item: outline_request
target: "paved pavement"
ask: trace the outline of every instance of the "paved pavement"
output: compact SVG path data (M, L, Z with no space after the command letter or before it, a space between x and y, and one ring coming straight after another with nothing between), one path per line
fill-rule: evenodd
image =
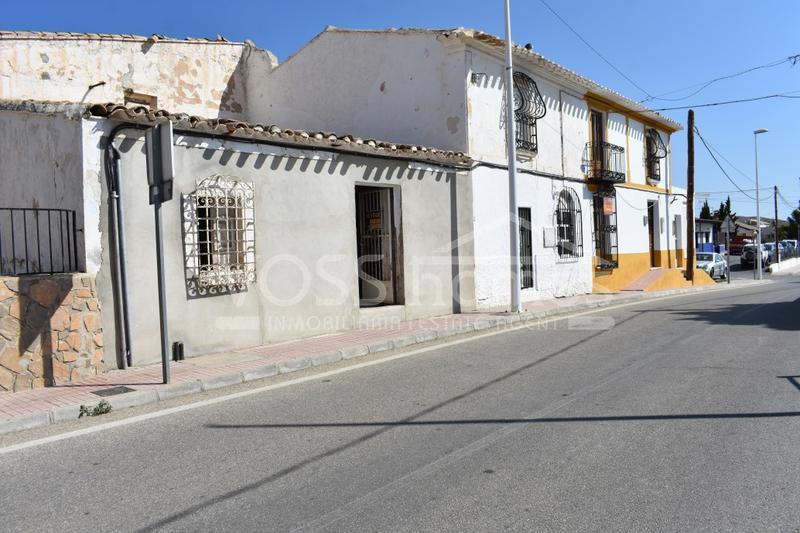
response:
M0 455L0 477L3 481L3 528L7 531L133 531L137 530L214 531L795 531L800 523L800 383L800 359L800 277L788 275L768 284L647 302L557 321L554 325L508 332L307 381L132 423Z

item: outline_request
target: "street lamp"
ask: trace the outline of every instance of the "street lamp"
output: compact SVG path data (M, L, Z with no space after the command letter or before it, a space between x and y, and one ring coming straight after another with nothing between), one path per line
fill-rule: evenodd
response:
M762 128L754 131L755 163L756 193L756 216L757 230L756 239L757 249L756 253L757 267L757 279L762 281L763 277L762 267L761 236L760 201L758 166L758 152L757 135L768 132L767 129Z

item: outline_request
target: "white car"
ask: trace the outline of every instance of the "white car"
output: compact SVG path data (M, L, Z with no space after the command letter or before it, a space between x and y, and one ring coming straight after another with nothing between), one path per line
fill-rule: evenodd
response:
M727 262L719 253L705 252L699 252L696 254L697 268L704 270L713 280L718 278L725 279L729 276L729 271Z

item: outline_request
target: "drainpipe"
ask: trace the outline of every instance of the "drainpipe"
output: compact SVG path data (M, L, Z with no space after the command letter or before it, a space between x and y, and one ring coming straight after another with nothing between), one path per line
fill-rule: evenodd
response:
M110 200L114 214L114 222L112 230L114 234L114 264L116 281L114 289L117 300L120 304L120 313L123 325L122 336L122 363L123 369L132 366L132 348L126 262L126 245L124 227L124 211L121 193L121 181L120 154L114 145L114 140L119 131L126 129L145 130L145 126L126 124L122 124L113 128L109 135L106 150L107 163L106 170L110 174L107 179Z

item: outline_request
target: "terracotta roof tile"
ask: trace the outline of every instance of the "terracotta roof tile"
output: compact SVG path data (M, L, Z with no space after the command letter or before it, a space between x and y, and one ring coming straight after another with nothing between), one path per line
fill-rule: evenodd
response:
M465 153L411 145L399 144L373 139L362 139L349 134L341 135L325 132L308 132L303 130L283 129L276 125L253 124L237 120L204 118L183 113L172 113L165 110L153 110L145 106L129 106L113 103L92 105L88 110L90 115L116 120L149 124L161 119L169 119L177 129L191 129L200 132L230 136L234 138L247 138L288 142L300 148L332 148L346 152L367 155L388 156L458 167L467 167L471 165L472 161Z

